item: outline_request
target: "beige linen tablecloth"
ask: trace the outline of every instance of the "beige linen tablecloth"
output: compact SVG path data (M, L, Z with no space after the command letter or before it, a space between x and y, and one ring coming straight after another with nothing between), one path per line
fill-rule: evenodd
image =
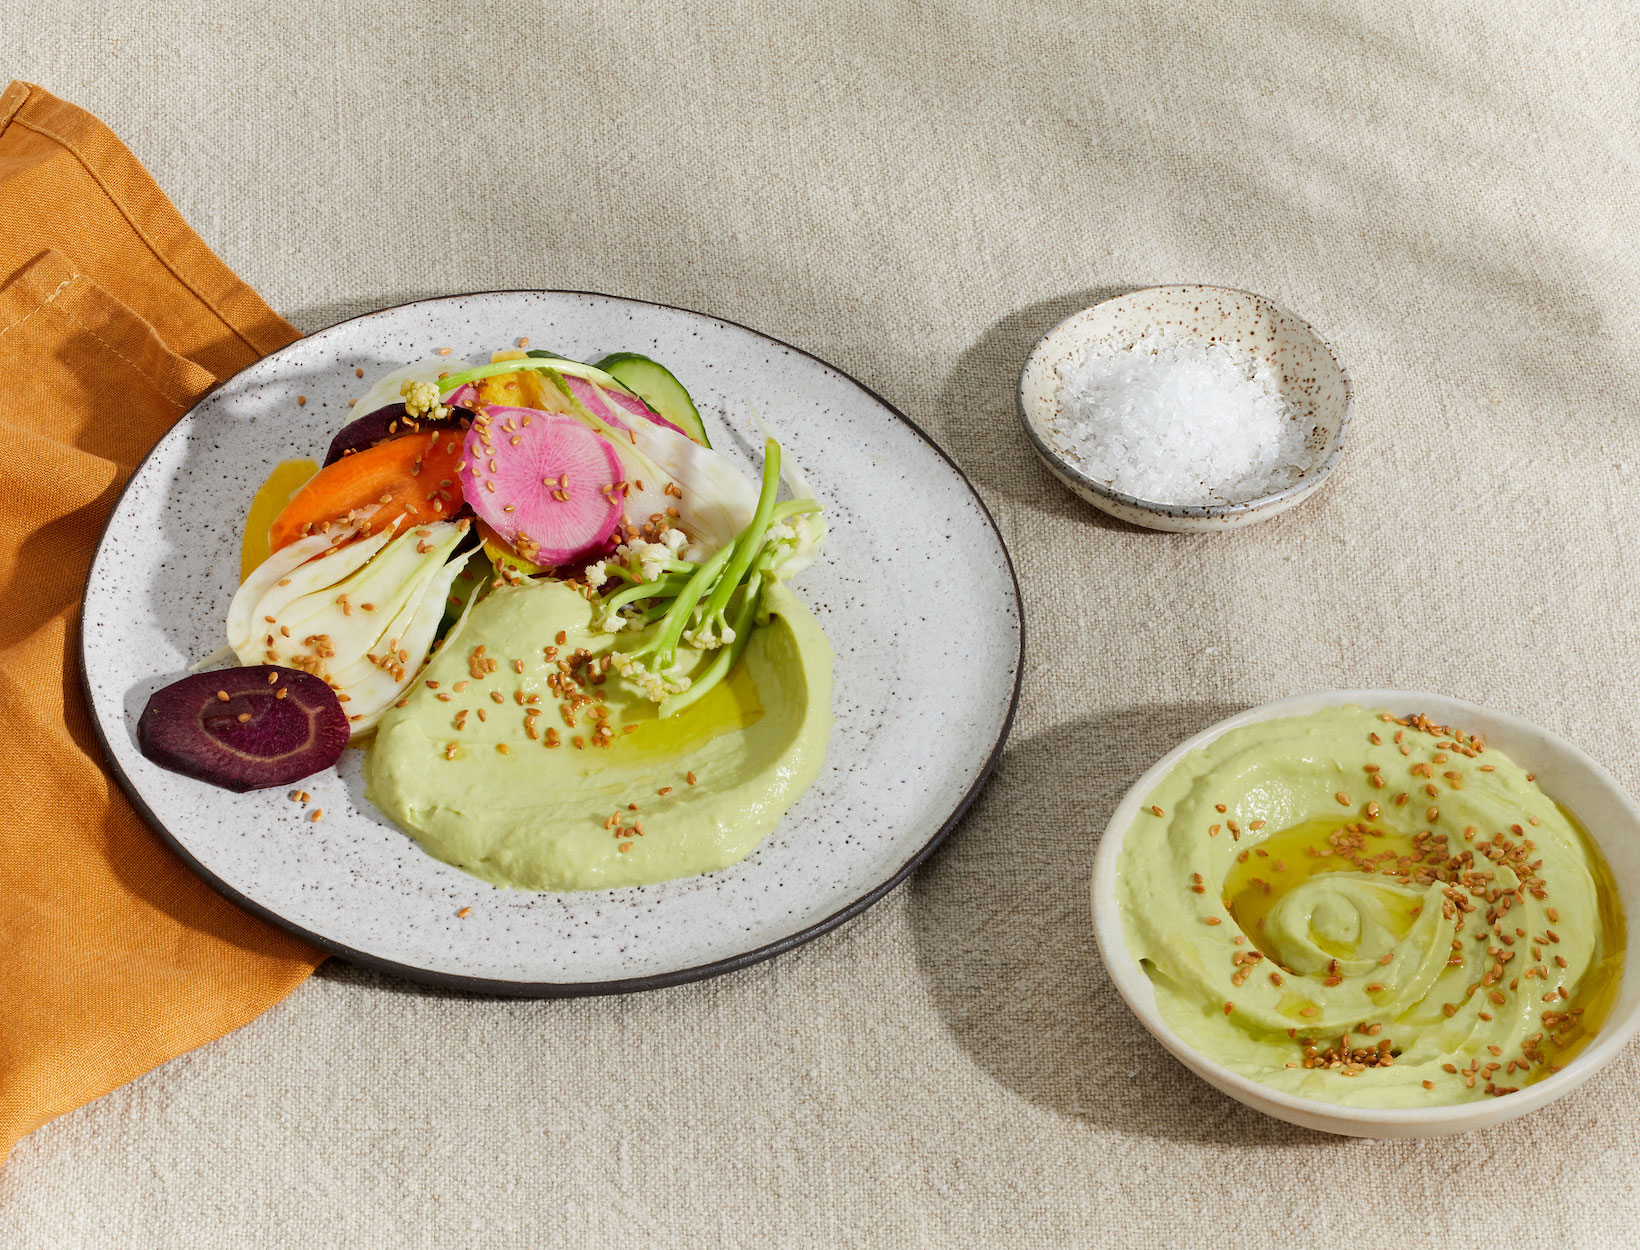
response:
M861 377L930 430L972 476L1012 545L1026 596L1030 655L1013 743L986 795L934 862L867 916L782 959L708 983L635 997L556 1003L475 1002L333 963L268 1016L23 1139L0 1177L0 1244L10 1247L373 1245L1622 1245L1640 1239L1640 1058L1633 1049L1581 1092L1524 1121L1475 1136L1420 1144L1332 1140L1261 1118L1190 1077L1140 1030L1097 967L1085 897L1097 832L1129 781L1177 739L1238 708L1311 687L1370 685L1432 688L1528 715L1579 742L1640 793L1640 633L1634 614L1640 577L1640 21L1632 4L823 4L231 4L177 6L13 0L0 15L0 80L24 77L91 109L116 129L222 257L304 330L383 304L473 287L583 287L707 309L786 338ZM1017 430L1011 397L1023 352L1057 318L1115 290L1175 280L1254 288L1313 321L1342 350L1360 392L1352 441L1332 486L1301 510L1241 534L1190 539L1107 526L1050 480Z

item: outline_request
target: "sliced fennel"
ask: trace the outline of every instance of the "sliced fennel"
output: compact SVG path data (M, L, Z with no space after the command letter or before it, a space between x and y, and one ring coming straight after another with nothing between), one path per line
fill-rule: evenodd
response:
M335 548L329 535L302 540L276 553L245 582L229 610L229 640L242 664L272 663L305 670L327 681L338 693L355 734L372 727L381 714L409 687L431 651L451 585L472 552L450 559L470 524L467 520L426 524L395 537L387 531Z

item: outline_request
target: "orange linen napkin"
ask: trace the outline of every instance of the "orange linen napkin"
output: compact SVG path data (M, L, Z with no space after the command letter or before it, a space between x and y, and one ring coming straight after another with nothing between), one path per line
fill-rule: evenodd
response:
M34 86L14 81L0 97L0 480L0 846L0 1158L31 1129L247 1022L292 991L323 957L309 946L236 908L195 877L141 820L105 772L80 689L77 618L84 582L102 526L124 482L152 443L213 384L299 336L206 247L128 150L96 118Z

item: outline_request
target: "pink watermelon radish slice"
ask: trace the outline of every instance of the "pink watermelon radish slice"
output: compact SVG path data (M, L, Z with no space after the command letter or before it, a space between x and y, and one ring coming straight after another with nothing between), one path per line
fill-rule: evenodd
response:
M443 399L444 404L454 407L473 408L477 406L479 394L475 386L469 383L462 386Z
M573 418L531 409L491 406L466 434L461 485L474 511L495 533L533 564L550 567L571 563L604 546L623 514L620 492L611 489L624 475L619 457L610 442Z
M610 390L605 392L612 402L629 412L654 424L672 430L688 438L688 433L676 425L668 421L646 405L643 400L635 395Z
M628 422L622 412L604 400L588 381L577 377L565 376L563 380L580 403L595 416L617 429L625 430L628 426ZM603 395L613 395L606 391Z
M609 402L604 402L589 380L564 374L564 380L578 400L596 416L618 429L627 429L631 418L636 417L673 430L681 434L686 433L661 417L636 396L611 389L602 389Z

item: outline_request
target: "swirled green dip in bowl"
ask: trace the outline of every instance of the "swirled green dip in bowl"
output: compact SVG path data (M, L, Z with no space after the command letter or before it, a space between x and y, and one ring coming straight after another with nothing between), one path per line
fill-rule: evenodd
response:
M1464 730L1353 706L1323 706L1311 712L1244 724L1179 757L1149 790L1121 841L1114 893L1128 952L1148 976L1160 1016L1185 1044L1232 1072L1288 1095L1359 1108L1435 1108L1515 1093L1559 1070L1597 1035L1621 992L1627 926L1612 874L1595 843L1521 766Z

